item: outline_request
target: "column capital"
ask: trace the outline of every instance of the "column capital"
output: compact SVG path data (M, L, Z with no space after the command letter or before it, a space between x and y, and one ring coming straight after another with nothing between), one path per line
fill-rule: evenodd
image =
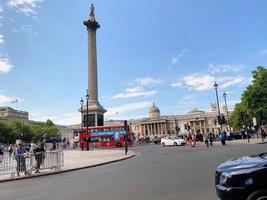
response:
M93 20L85 20L87 21L83 21L83 23L87 28L87 30L93 30L96 31L99 27L100 29L100 27L99 23L95 20L91 21Z

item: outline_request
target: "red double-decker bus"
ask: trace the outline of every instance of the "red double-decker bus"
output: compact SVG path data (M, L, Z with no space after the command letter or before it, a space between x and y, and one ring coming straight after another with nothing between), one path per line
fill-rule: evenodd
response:
M133 145L133 141L132 134L128 127L129 126L119 125L113 125L109 126L106 126L88 127L88 132L87 134L87 129L86 127L80 128L79 133L79 140L80 148L83 149L88 149L89 146L92 147L102 148L107 147L123 147L126 139L128 141L128 145L131 146Z

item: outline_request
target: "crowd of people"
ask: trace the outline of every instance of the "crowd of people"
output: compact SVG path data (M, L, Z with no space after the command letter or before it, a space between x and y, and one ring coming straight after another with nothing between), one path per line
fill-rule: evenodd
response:
M45 156L45 143L43 142L38 142L38 144L37 145L32 142L30 146L30 149L26 148L26 146L21 140L17 140L16 144L14 145L10 144L7 149L6 156L7 159L14 159L16 162L16 170L17 176L20 176L20 173L24 173L25 175L27 174L26 163L26 159L28 158L35 159L35 162L31 161L36 165L30 167L32 167L35 169L35 173L40 173L40 167L43 162L44 162ZM4 156L4 152L5 154L3 147L1 147L0 150L0 163L3 162Z

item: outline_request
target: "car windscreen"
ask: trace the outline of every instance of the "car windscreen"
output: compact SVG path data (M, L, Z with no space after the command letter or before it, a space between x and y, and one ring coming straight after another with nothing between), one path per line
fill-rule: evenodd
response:
M173 137L173 139L183 139L181 137L175 136L177 137Z

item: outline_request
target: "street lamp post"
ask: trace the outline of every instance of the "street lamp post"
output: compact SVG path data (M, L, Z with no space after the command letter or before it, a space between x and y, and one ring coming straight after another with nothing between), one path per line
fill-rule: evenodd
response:
M81 107L81 130L84 130L82 129L84 125L83 116L83 107L84 101L82 97L80 101ZM81 141L81 149L83 152L83 138Z
M213 85L215 89L216 93L217 104L218 114L219 117L217 118L219 119L221 118L220 107L219 102L217 88L218 90L218 83L217 85L216 80L214 84L215 85ZM222 125L221 120L219 120L219 122L221 130L222 132Z
M88 106L89 102L88 104L89 98L88 90L87 89L86 100L86 112L87 116L86 119L86 126L87 140L86 138L87 144L87 149L89 152L89 139L88 135L89 137L88 133L88 129L89 123L88 118L89 118L88 114L89 110L88 112L89 109L88 108L89 104Z
M226 99L227 95L225 92L225 90L223 94L223 95L225 103L226 112L227 116L227 121L229 129L230 133L231 131L230 122L228 110L227 101Z

